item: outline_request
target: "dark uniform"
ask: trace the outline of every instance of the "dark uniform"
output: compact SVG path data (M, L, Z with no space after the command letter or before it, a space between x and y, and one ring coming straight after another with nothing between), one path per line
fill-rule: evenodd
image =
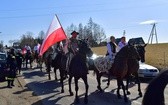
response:
M14 49L11 49L11 51L8 55L7 60L7 66L9 69L7 76L7 78L6 78L8 83L8 87L11 88L9 87L14 86L14 78L16 78L16 66L17 68L16 56L14 52Z
M18 68L19 74L20 74L22 62L23 60L23 54L22 56L21 52L18 51L17 55L16 56L17 66L17 70Z

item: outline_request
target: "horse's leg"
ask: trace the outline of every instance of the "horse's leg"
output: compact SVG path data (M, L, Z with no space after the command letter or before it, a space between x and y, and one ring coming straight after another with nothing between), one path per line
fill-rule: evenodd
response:
M139 96L142 97L141 87L140 82L138 75L138 74L137 72L135 76L136 80L136 81L138 85Z
M55 79L57 82L58 78L57 80L56 68L54 66L54 69Z
M33 60L31 59L29 59L30 64L30 68L32 68L32 64Z
M130 95L131 94L128 89L128 86L130 82L130 76L127 76L126 79L126 89L127 95Z
M51 68L49 64L48 63L47 67L48 79L51 80L51 78L50 74Z
M69 77L69 81L68 79L69 86L69 90L70 96L73 96L73 93L71 87L72 76L70 74Z
M121 98L120 91L121 83L119 79L117 77L117 87L118 85L117 91L117 95L120 100Z
M87 79L87 75L82 78L85 84L86 93L85 94L84 103L87 104L88 102L88 89L89 87Z
M27 70L28 59L26 57L25 61L26 59L26 68Z
M110 76L111 78L110 73L108 73L108 78L107 87L109 87L110 83L110 78L111 80Z
M78 77L74 77L75 83L75 89L76 93L75 98L76 103L80 103L78 95L78 91L79 87L78 86L78 82L79 78Z
M102 73L99 73L99 71L96 71L96 77L98 84L97 89L101 91L102 92L103 91L101 87L101 79Z
M128 102L128 100L125 90L125 86L122 79L120 79L120 81L123 91L124 97L124 101L127 102Z
M40 66L40 70L42 73L42 69L43 61L42 60L39 61Z
M60 80L61 86L62 88L61 93L64 93L64 82L63 84L64 78L64 74L63 69L59 69L60 73Z

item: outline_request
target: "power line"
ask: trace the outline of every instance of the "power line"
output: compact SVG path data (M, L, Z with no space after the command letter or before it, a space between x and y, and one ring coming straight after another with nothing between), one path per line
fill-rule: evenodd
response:
M158 5L159 4L155 5L157 4L153 5L148 5L140 7L133 7L135 6L129 7L115 8L109 9L105 9L91 10L81 11L67 12L61 13L57 13L58 15L73 14L80 14L89 13L100 12L104 12L102 13L107 12L113 12L115 10L123 10L130 9L135 8L133 9L148 7L160 6L162 4ZM20 18L25 18L34 17L49 16L54 14L56 13L51 13L49 14L45 14L31 15L16 16L14 16L0 17L0 19L5 19ZM29 10L27 9L18 9L16 10L3 10L6 11L10 11L25 10ZM48 9L46 8L29 8L30 10L39 9ZM103 4L94 4L97 5L105 5ZM66 7L73 7L71 6L63 6ZM57 7L55 8L60 8L61 7ZM79 5L77 6L81 6L83 5ZM51 8L52 8L52 7L48 7ZM1 9L0 11L2 11ZM53 7L54 8L56 7Z

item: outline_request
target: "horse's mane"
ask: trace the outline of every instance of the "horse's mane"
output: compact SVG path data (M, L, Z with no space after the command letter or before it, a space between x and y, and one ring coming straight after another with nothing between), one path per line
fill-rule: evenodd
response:
M163 71L156 77L151 81L146 89L146 91L142 102L143 104L144 105L164 105L164 90L168 82L168 70L164 70L166 71Z

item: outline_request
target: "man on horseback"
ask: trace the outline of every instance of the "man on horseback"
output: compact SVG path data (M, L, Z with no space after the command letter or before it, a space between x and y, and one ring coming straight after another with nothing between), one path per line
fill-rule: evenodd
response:
M113 36L110 37L110 41L111 42L107 43L107 52L106 56L109 56L110 60L114 59L116 52L116 48L117 46L115 42L115 37Z
M67 58L67 65L66 66L68 72L69 70L69 66L72 59L75 54L76 56L76 54L78 50L79 49L78 44L77 36L79 33L75 31L74 31L70 34L73 36L69 39L68 48L69 52L67 56L68 60Z

